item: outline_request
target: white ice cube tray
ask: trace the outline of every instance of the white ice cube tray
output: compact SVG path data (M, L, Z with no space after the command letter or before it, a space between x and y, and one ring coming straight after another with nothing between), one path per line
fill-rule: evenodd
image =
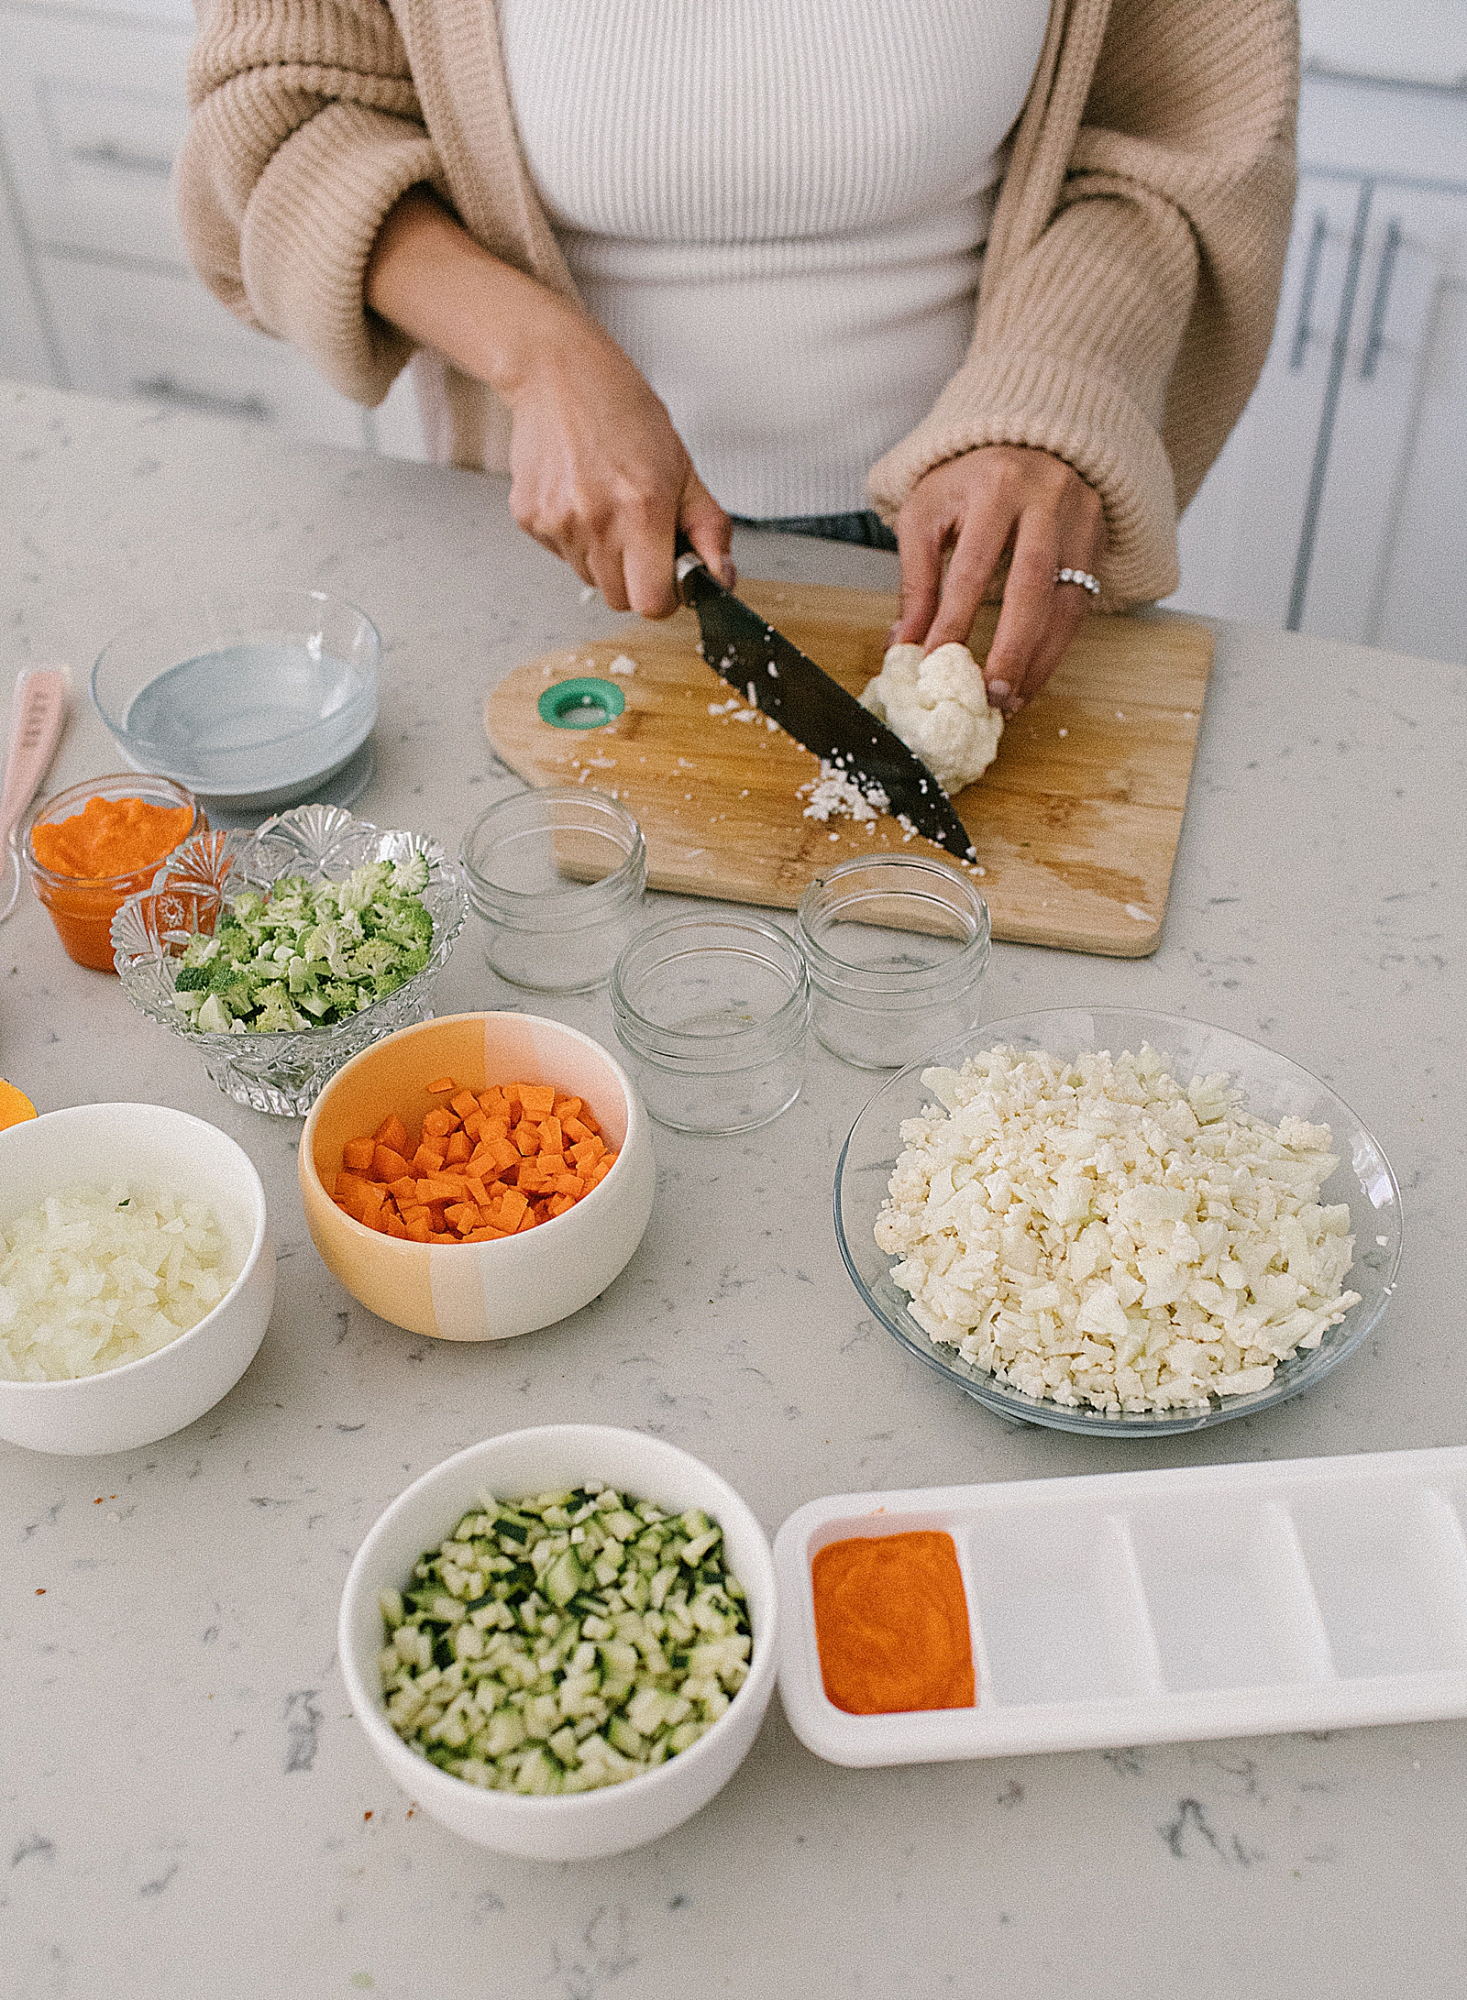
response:
M799 1508L783 1525L774 1544L784 1631L779 1688L792 1729L815 1754L842 1765L879 1765L1467 1716L1467 1447L1287 1462L1223 1465L828 1497ZM875 1716L853 1716L832 1705L823 1690L814 1626L811 1563L819 1548L847 1537L936 1529L952 1534L968 1600L978 1692L975 1708Z

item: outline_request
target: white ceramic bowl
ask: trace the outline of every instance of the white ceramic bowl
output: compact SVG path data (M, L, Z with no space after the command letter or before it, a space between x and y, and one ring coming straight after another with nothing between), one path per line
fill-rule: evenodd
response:
M155 1353L95 1375L57 1382L0 1381L0 1437L32 1449L79 1456L127 1450L155 1442L193 1422L221 1399L242 1376L263 1340L275 1297L275 1267L262 1184L254 1165L238 1144L207 1122L166 1106L114 1103L61 1109L0 1131L0 1218L7 1220L39 1204L48 1195L119 1172L140 1183L186 1189L211 1205L229 1245L229 1264L238 1274L229 1292L202 1321Z
M357 1718L394 1781L440 1823L479 1845L519 1857L563 1861L597 1858L642 1845L671 1831L710 1801L737 1769L758 1732L774 1684L777 1662L775 1574L768 1540L756 1516L730 1485L692 1455L660 1439L612 1427L570 1423L507 1433L467 1448L419 1478L375 1523L351 1565L340 1606L338 1645L344 1679ZM404 1585L416 1560L448 1534L482 1488L506 1499L576 1485L590 1477L668 1509L701 1508L722 1527L730 1565L746 1592L753 1628L752 1670L725 1714L696 1743L661 1766L605 1789L570 1796L532 1797L483 1790L441 1770L408 1747L386 1719L376 1663L384 1638L378 1591Z
M299 1148L299 1177L307 1225L322 1259L351 1294L387 1321L417 1333L458 1340L507 1339L551 1324L586 1306L617 1277L637 1249L650 1217L656 1185L648 1114L630 1078L606 1050L581 1032L552 1020L508 1012L446 1016L399 1030L346 1063L326 1085L307 1118ZM368 1228L337 1207L331 1194L347 1140L370 1133L394 1111L413 1130L436 1103L424 1086L444 1074L474 1091L509 1081L551 1083L586 1100L619 1158L603 1181L565 1213L513 1238L481 1243L427 1244L393 1238Z

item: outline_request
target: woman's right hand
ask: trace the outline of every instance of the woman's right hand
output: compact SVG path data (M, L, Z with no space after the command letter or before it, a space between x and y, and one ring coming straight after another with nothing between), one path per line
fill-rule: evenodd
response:
M622 351L577 305L483 249L427 188L404 193L382 226L365 274L366 301L377 314L494 389L512 410L511 506L518 524L600 590L611 608L661 618L676 609L674 538L681 527L713 573L731 585L730 518L703 486L662 402Z
M502 390L513 416L510 505L519 527L569 563L585 581L599 589L610 608L659 618L678 608L673 573L675 532L681 527L713 573L732 585L731 521L699 478L663 403L609 336L572 306L554 300L562 316L554 338L535 352L519 375Z

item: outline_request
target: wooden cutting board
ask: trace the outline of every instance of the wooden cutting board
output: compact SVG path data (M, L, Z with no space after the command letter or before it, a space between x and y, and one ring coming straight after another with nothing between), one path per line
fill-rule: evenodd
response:
M880 850L948 856L883 816L872 832L845 819L823 823L804 817L799 789L818 773L817 760L761 716L739 720L744 705L698 656L696 619L683 611L664 623L639 622L606 640L543 656L514 669L486 699L485 728L498 757L531 785L586 784L622 800L640 821L647 841L649 882L654 888L793 909L811 879L839 860ZM977 848L978 884L990 907L994 937L1124 957L1146 955L1159 941L1213 649L1211 630L1189 619L1092 616L1041 696L1005 728L997 759L954 803ZM740 580L739 594L854 694L879 670L897 603L893 596L838 587ZM605 679L623 693L624 712L598 729L571 730L543 721L538 706L548 686L581 676ZM985 609L974 629L973 647L980 660L991 637L997 610Z

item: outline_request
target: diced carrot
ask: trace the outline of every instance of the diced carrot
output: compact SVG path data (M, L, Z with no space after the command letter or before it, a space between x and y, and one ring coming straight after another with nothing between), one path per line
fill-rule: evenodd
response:
M386 1145L404 1155L408 1147L408 1134L402 1119L395 1114L391 1114L382 1121L373 1136L375 1143Z
M462 1180L442 1175L421 1179L415 1184L418 1203L430 1204L439 1201L452 1201L461 1198L464 1191Z
M516 1188L505 1190L498 1207L498 1212L502 1219L502 1225L508 1233L517 1228L524 1214L529 1210L530 1204L523 1192Z
M429 1095L451 1100L428 1111L415 1142L396 1113L384 1118L371 1136L361 1135L347 1141L331 1197L344 1212L381 1234L416 1242L490 1241L531 1228L564 1212L605 1176L614 1162L584 1101L551 1085L519 1082L462 1090L447 1076L428 1086Z

